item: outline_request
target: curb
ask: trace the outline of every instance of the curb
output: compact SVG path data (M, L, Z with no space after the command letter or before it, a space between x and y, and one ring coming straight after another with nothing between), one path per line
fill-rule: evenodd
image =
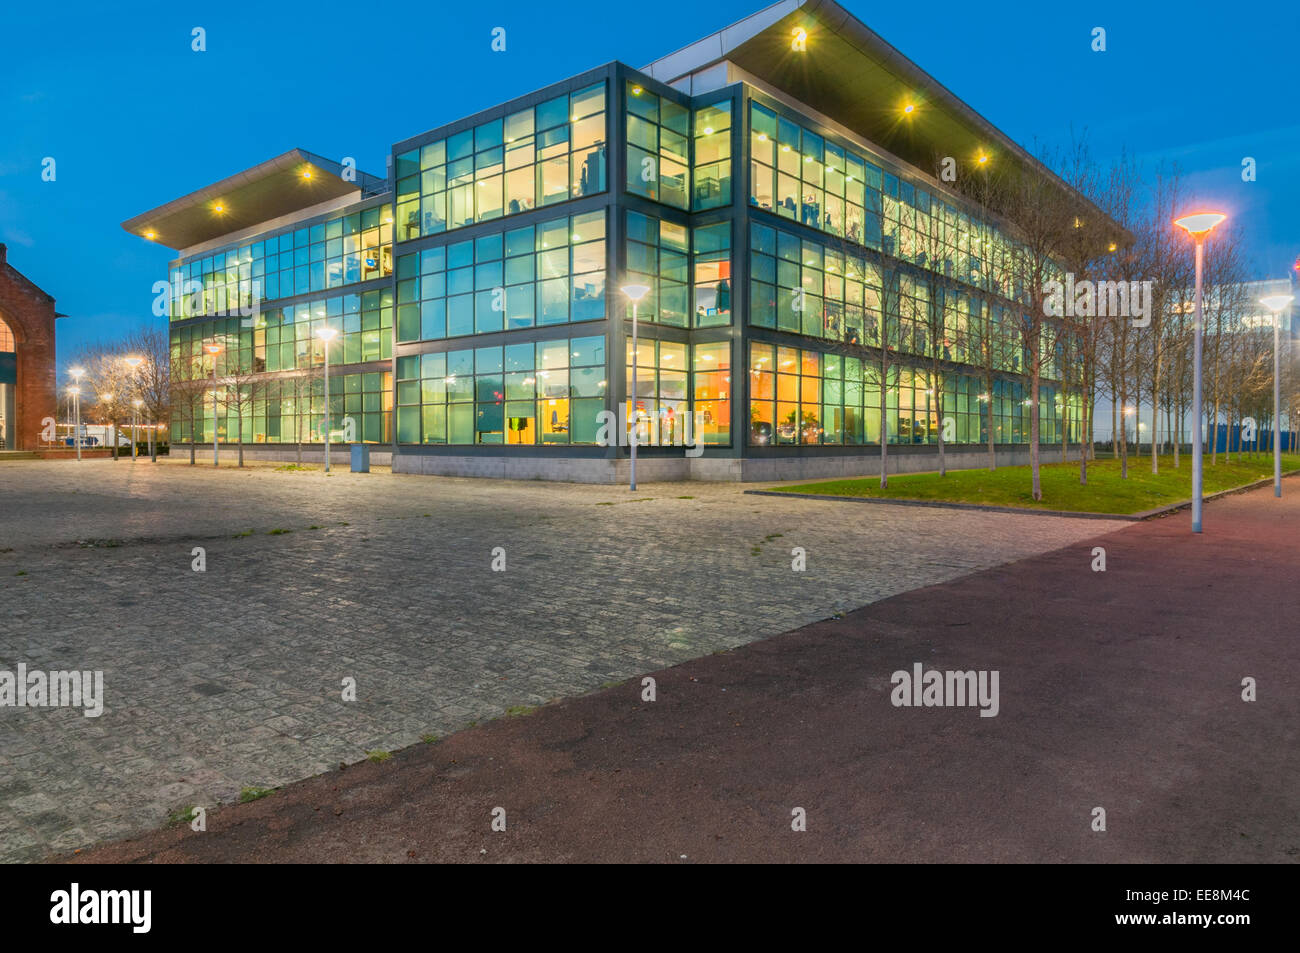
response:
M828 495L769 490L744 490L744 494L822 500L952 509L1066 518L1110 520L1138 522L1160 517L1192 506L1190 499L1158 508L1129 514L1117 514L1054 510L1043 510L985 504L886 498L859 496ZM1273 477L1203 496L1203 502L1272 485ZM1300 474L1300 470L1283 473L1283 479Z

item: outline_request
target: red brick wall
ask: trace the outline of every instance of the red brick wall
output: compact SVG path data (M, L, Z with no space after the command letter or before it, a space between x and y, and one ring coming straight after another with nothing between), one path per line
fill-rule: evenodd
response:
M17 447L8 449L37 449L42 419L56 415L55 316L55 301L8 264L6 247L0 243L0 317L11 329L15 338L17 354L17 385L15 389L16 421L14 431Z

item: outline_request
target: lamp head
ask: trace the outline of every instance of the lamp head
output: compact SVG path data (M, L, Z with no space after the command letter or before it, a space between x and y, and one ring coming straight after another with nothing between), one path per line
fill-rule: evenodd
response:
M619 290L633 302L640 302L650 290L649 286L632 284L624 286Z
M1208 212L1192 213L1177 219L1174 223L1185 230L1195 238L1202 238L1228 217L1222 213Z
M327 326L323 326L316 330L315 334L327 343L334 339L338 333L337 329Z
M1289 306L1295 297L1291 295L1272 295L1260 299L1260 303L1264 305L1268 310L1274 314L1279 314Z

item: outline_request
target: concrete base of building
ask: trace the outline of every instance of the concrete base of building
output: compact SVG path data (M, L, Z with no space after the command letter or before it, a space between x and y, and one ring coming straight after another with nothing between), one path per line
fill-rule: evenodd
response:
M707 450L701 457L640 457L637 462L637 478L640 483L689 481L742 482L774 482L875 476L880 474L880 452L861 454L751 457L745 458L710 456ZM566 457L524 457L405 453L400 452L391 460L394 473L522 480L534 480L626 485L630 477L630 461L625 457L617 459L578 459ZM890 474L932 471L937 468L937 452L932 448L892 447L887 459ZM986 468L989 459L986 449L946 449L946 466L952 470ZM1006 447L996 450L997 466L1028 465L1028 447ZM1060 447L1040 448L1041 463L1061 462ZM1070 447L1069 458L1076 458L1078 447Z
M297 463L299 458L295 445L270 447L259 443L244 446L244 458L246 463ZM339 467L346 469L350 466L350 445L343 445L339 447L331 446L330 459L332 468ZM376 467L387 467L393 462L390 448L371 445L370 464ZM324 461L324 448L319 446L310 447L304 446L301 456L303 465L322 466ZM238 463L238 447L223 444L219 449L219 460L222 465ZM171 444L169 456L173 461L189 462L190 445ZM212 465L212 445L198 444L196 448L196 464Z
M814 454L739 458L711 455L707 449L701 457L649 456L637 458L638 483L701 481L722 482L784 482L878 476L880 471L879 449L860 454ZM625 485L630 481L630 461L626 456L617 459L550 456L439 454L382 450L371 446L371 466L391 466L394 473L444 476ZM937 451L932 447L891 447L887 460L891 475L931 471L937 469ZM253 445L244 447L246 463L295 463L298 459L296 448ZM985 448L946 448L946 462L949 470L986 468L989 456ZM1028 465L1028 447L1006 446L996 449L997 466ZM319 467L324 461L323 447L303 448L302 463ZM346 469L350 464L350 449L331 448L331 466ZM1040 448L1041 463L1061 462L1060 446ZM218 455L223 466L238 462L237 448L222 446ZM212 445L197 445L196 463L211 465ZM170 454L172 461L188 461L189 445L173 445ZM1077 460L1078 446L1070 446L1067 459Z

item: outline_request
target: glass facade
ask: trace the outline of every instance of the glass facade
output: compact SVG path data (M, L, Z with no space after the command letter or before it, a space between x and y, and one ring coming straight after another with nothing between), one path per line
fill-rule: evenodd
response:
M252 304L313 293L386 277L392 274L392 207L384 205L335 217L323 222L261 237L257 241L234 245L182 260L171 272L170 316L173 321L207 315L233 315Z
M749 355L750 397L749 441L752 446L880 444L880 365L854 356L754 342ZM890 444L936 444L944 418L951 418L951 444L987 444L989 395L983 377L968 373L945 373L938 382L944 391L940 401L926 367L891 364L887 381L885 407ZM1026 381L995 379L991 397L995 443L1026 443L1029 438L1029 386ZM1058 389L1049 384L1040 386L1040 439L1047 443L1060 440L1062 421ZM1077 442L1081 424L1081 405L1078 395L1071 395L1065 417L1071 440Z
M566 216L400 256L398 272L398 341L419 341L600 319L605 318L606 241L604 210L573 216Z
M606 87L603 82L569 94L560 95L534 107L520 110L396 156L398 241L408 241L606 191Z
M398 442L406 444L525 444L546 446L595 443L605 400L605 337L591 336L412 355L398 358Z

